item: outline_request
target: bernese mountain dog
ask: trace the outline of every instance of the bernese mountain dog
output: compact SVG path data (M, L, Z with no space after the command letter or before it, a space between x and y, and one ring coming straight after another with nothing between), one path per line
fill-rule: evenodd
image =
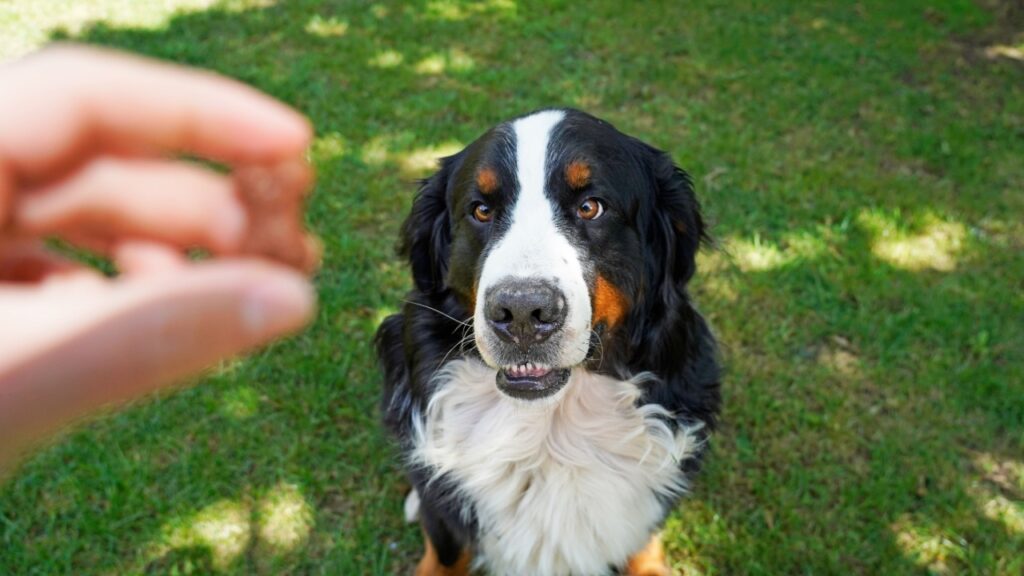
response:
M385 424L396 435L412 487L406 501L406 515L421 522L427 549L415 572L419 575L456 575L477 571L499 575L669 574L657 533L696 473L719 410L719 365L712 333L685 289L695 270L695 254L708 237L690 178L665 153L582 111L549 108L497 125L455 155L442 159L437 173L423 181L401 233L400 251L411 264L414 287L400 313L388 317L379 328L376 348L385 374L382 407Z

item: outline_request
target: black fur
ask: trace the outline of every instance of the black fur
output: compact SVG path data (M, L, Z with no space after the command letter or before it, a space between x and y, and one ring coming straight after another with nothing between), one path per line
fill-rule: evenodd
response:
M584 157L592 167L599 192L613 204L616 216L602 226L575 230L574 243L589 247L596 272L609 279L629 299L629 312L621 324L611 331L598 326L601 342L595 342L586 368L621 378L642 372L654 372L661 380L645 388L641 403L658 403L678 416L674 424L703 422L705 436L713 430L719 409L719 373L714 336L692 303L685 286L695 272L695 254L708 237L690 178L665 153L615 130L611 125L581 112L570 110L551 138L559 140L560 157L548 160L554 164ZM457 155L444 159L438 172L422 183L402 231L401 252L410 262L415 286L401 312L385 320L377 334L378 355L385 374L382 407L385 424L395 435L403 452L411 450L411 421L414 411L424 409L433 392L432 374L445 362L478 354L463 322L471 317L476 279L489 242L502 232L499 222L488 232L473 226L463 211L466 196L474 194L473 173L481 161L498 167L503 184L515 176L514 153L510 153L507 124L489 131ZM473 546L476 523L470 503L459 501L448 478L427 485L429 470L409 469L411 483L420 491L423 523L443 563L452 565L464 547ZM687 472L697 471L700 456L682 463ZM549 187L565 186L553 178ZM665 501L665 515L675 505ZM505 202L516 199L511 190Z

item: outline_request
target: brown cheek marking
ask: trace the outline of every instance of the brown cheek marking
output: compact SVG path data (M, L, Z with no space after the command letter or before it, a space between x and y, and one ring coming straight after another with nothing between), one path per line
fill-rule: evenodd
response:
M585 162L579 161L571 161L566 168L566 178L570 187L574 189L581 189L589 184L591 176L591 172L590 168Z
M598 275L594 292L594 302L592 320L592 325L596 325L600 322L605 322L610 329L616 326L623 318L627 310L627 301L624 295L613 285L602 276Z
M496 172L490 168L481 168L476 175L476 183L481 193L486 195L495 192L498 188L498 178Z

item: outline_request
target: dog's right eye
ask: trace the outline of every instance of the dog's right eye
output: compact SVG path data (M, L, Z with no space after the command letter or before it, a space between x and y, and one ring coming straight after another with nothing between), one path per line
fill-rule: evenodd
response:
M585 220L595 220L604 214L604 207L600 200L592 197L587 199L578 207L577 212L579 217Z
M493 213L490 207L480 201L474 204L473 217L478 221L483 223L490 222L493 217Z

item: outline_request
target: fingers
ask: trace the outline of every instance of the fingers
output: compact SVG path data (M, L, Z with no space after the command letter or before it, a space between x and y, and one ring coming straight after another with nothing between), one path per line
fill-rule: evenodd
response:
M252 261L216 261L186 267L171 275L127 277L100 287L62 290L57 286L37 290L0 288L0 349L6 350L0 361L0 436L5 426L14 431L28 424L46 423L47 428L106 403L130 399L168 385L222 360L303 328L313 316L316 298L309 282L288 268Z
M188 163L150 160L106 159L92 162L62 181L27 194L19 199L12 218L15 231L29 235L59 234L92 248L101 248L124 238L157 241L184 248L205 247L217 253L237 252L246 231L246 212L234 193L234 186L230 178Z
M189 151L199 155L229 162L262 162L302 156L313 134L309 122L289 107L241 83L209 73L96 48L66 46L45 50L6 68L0 78L0 154L21 179L37 181L65 166L73 165L98 146L114 149L153 148L166 151Z
M72 274L84 274L92 276L98 276L96 272L79 264L63 258L49 250L39 241L22 239L14 240L9 239L0 242L0 282L15 283L37 283L58 276L66 277Z
M181 271L187 265L187 261L180 252L158 243L136 241L123 243L117 246L114 255L115 263L122 274L133 276L144 275L155 275Z
M316 298L309 282L298 273L283 267L255 261L209 261L184 267L171 276L129 276L87 292L62 291L56 286L39 293L29 290L3 289L4 298L0 298L0 316L13 320L0 329L0 341L11 354L0 363L0 381L13 377L53 383L92 381L110 383L122 382L125 389L144 391L302 327L312 316ZM9 359L22 357L15 367ZM130 358L125 357L124 351L131 350ZM46 357L52 361L37 363Z

